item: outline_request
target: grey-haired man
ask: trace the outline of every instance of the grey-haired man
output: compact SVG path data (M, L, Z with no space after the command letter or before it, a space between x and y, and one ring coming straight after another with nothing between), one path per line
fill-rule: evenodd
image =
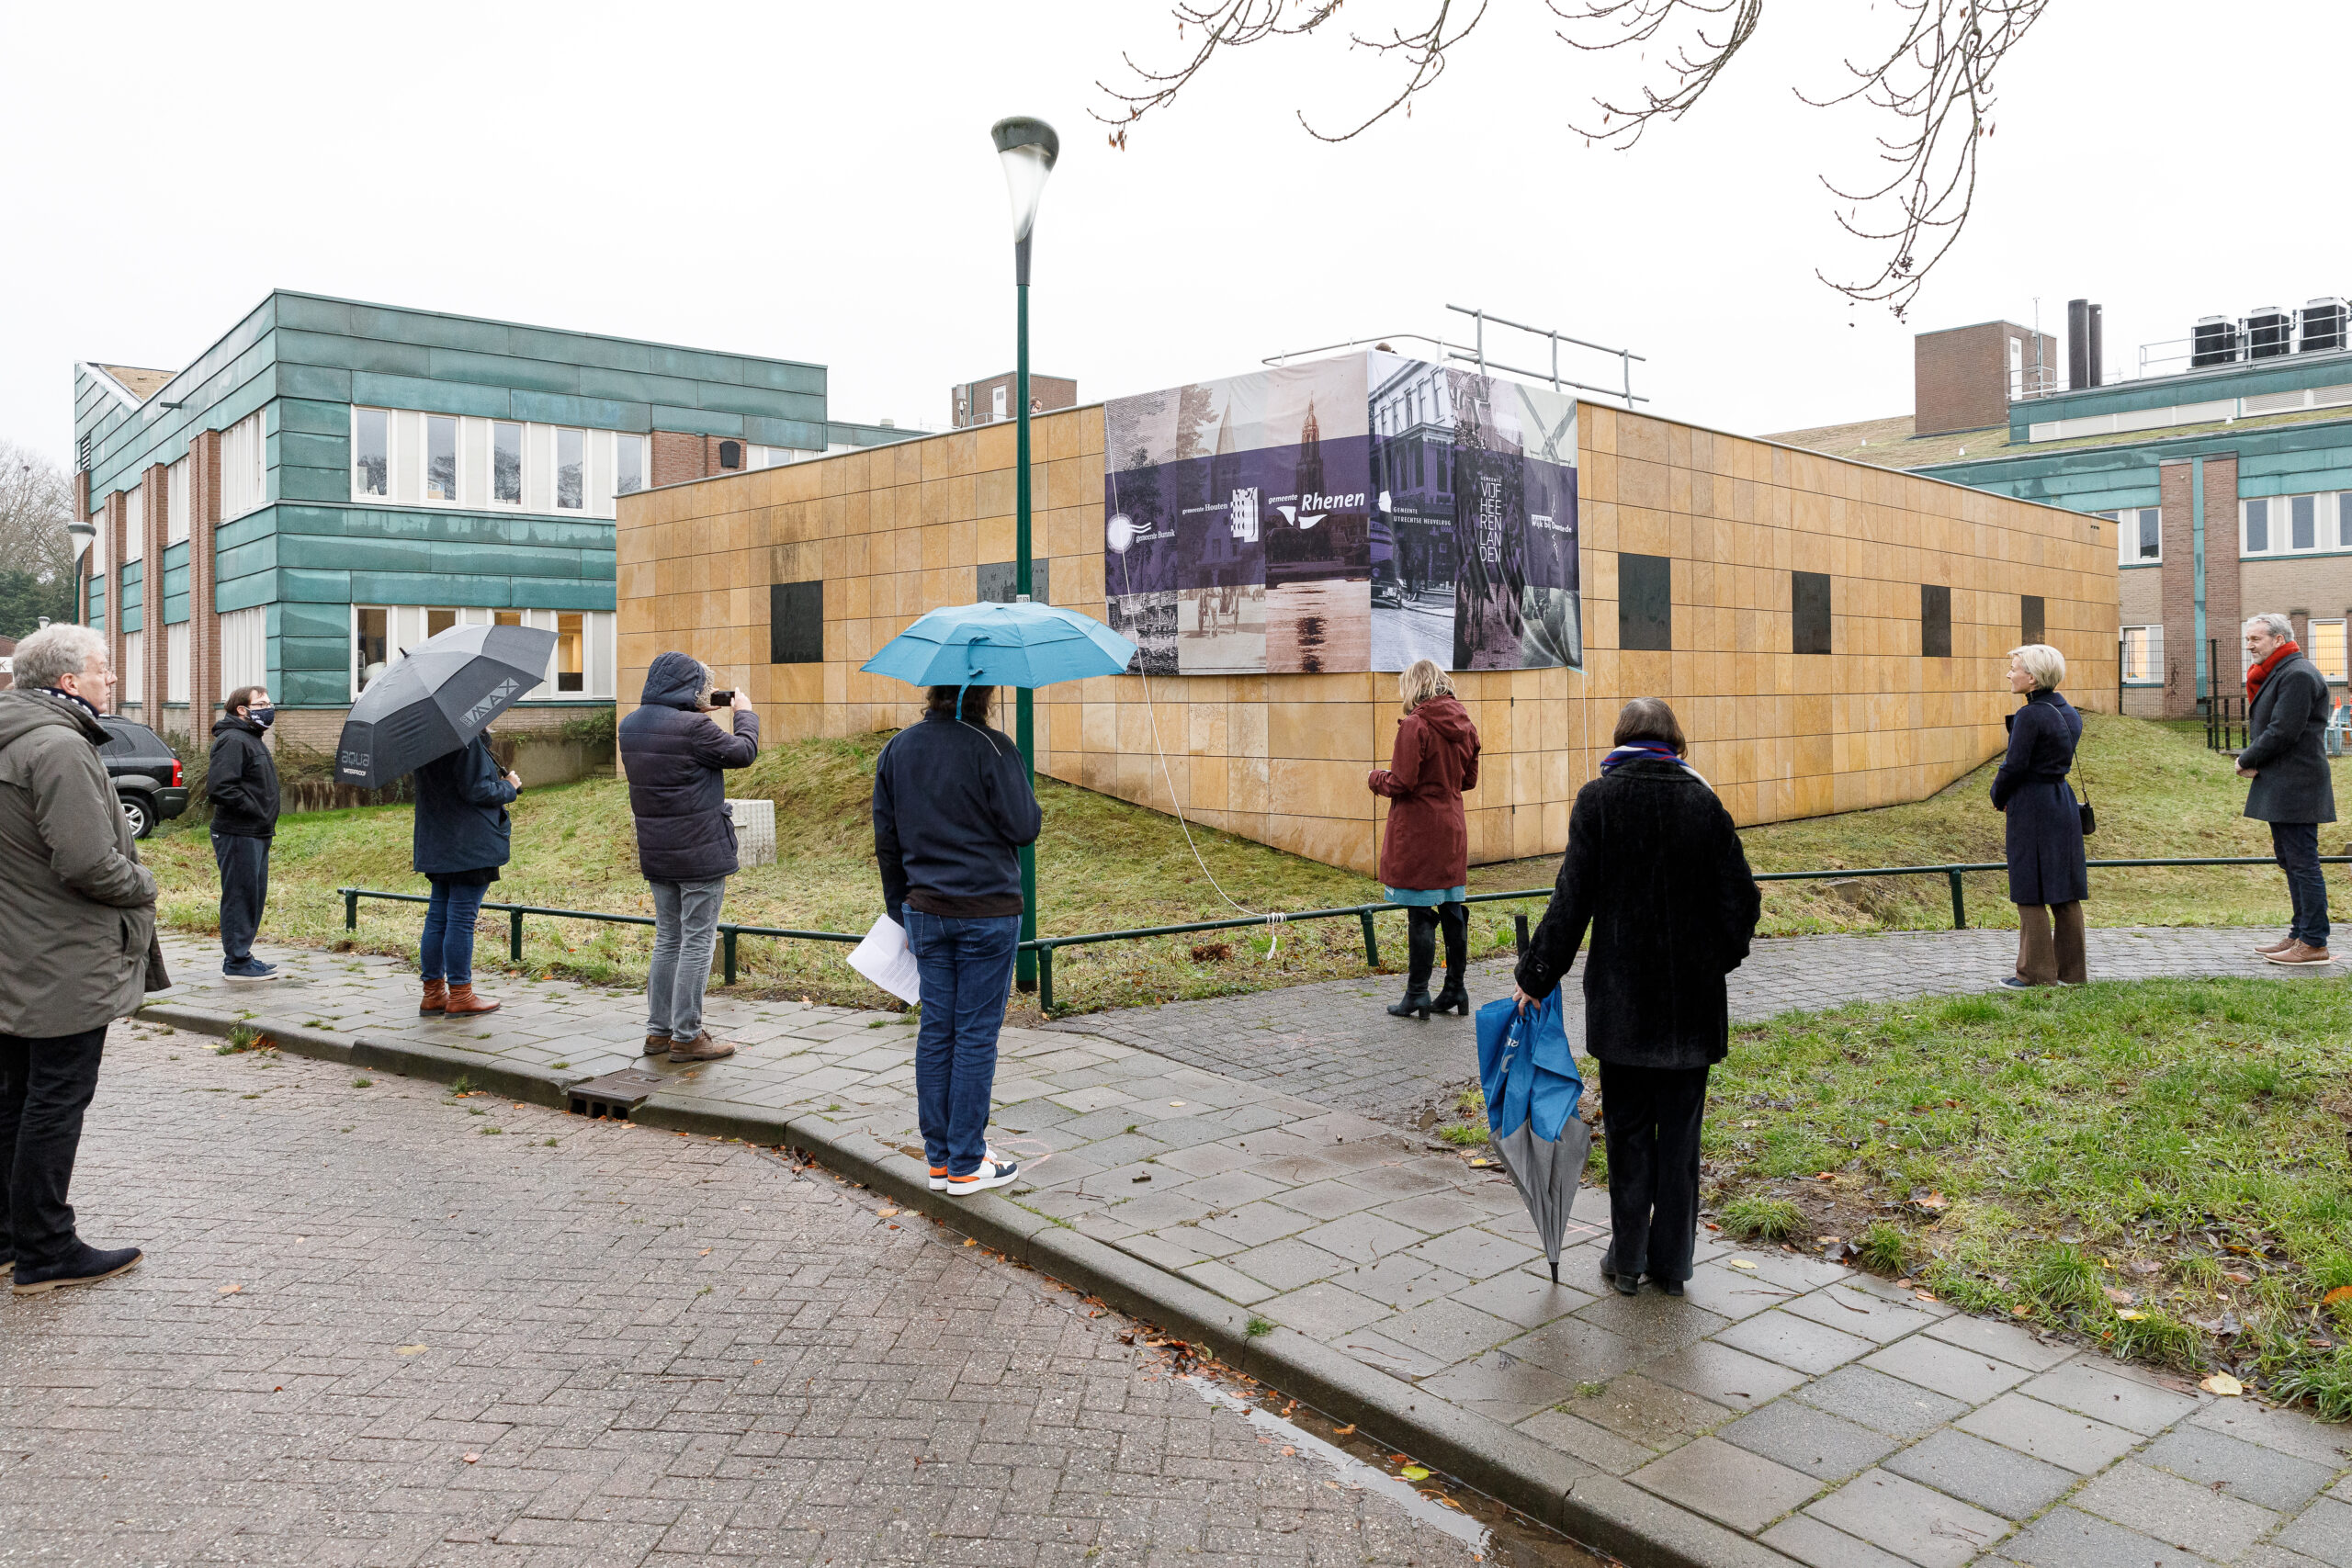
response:
M2247 745L2238 754L2236 773L2253 780L2243 815L2270 824L2276 859L2288 879L2293 919L2286 939L2256 948L2257 954L2276 964L2332 964L2325 880L2319 859L2318 826L2335 819L2330 771L2322 740L2331 707L2326 680L2294 640L2292 625L2284 615L2266 614L2248 618L2243 628L2248 664Z

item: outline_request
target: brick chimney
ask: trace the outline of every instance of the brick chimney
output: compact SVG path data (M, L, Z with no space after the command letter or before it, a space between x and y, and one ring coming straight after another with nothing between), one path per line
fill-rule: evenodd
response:
M1923 435L1991 428L2007 423L2009 401L2032 390L2055 389L2061 366L2056 338L2007 321L1996 321L1915 335L1915 434Z

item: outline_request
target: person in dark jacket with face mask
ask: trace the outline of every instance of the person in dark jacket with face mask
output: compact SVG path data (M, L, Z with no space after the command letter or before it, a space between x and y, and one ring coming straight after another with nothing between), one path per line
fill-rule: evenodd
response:
M727 804L723 771L749 766L758 756L759 717L742 691L729 695L725 724L713 706L715 677L707 666L679 651L659 653L649 668L639 707L619 722L618 745L628 784L640 863L652 893L656 923L649 978L645 1054L689 1063L731 1055L734 1044L711 1038L700 1022L727 878L740 869L736 832Z
M232 691L224 702L224 716L214 724L205 788L214 808L210 835L220 880L220 926L224 953L223 975L233 979L266 980L277 978L276 966L254 959L251 952L266 900L269 856L280 802L278 777L264 738L275 716L267 689L250 685Z
M471 964L478 916L487 890L511 855L511 825L505 807L520 795L520 777L498 767L487 734L416 769L413 866L429 879L432 891L419 948L424 992L419 1013L463 1017L493 1011L501 1005L496 998L477 995L471 982Z

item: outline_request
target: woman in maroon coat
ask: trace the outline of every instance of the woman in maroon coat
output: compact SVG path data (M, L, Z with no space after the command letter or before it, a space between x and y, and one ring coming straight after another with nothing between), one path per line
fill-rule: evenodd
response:
M1405 716L1399 725L1390 767L1369 773L1368 787L1392 802L1379 863L1388 901L1408 906L1409 927L1408 987L1403 1000L1386 1010L1394 1016L1428 1019L1431 1010L1470 1012L1463 978L1466 952L1466 829L1462 795L1477 783L1479 739L1468 715L1455 695L1449 676L1431 660L1421 659L1402 672L1398 685ZM1445 938L1446 971L1443 987L1433 1001L1428 990L1441 924Z

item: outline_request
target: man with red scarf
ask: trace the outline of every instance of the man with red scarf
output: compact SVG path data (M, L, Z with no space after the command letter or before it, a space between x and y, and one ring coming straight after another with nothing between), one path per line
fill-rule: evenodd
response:
M2283 615L2267 614L2248 619L2243 628L2248 660L2247 746L2237 755L2237 773L2253 780L2244 815L2270 824L2275 857L2288 878L2293 921L2285 940L2256 948L2257 955L2279 964L2331 964L2325 881L2319 860L2318 826L2335 820L2331 775L2322 739L2331 707L2326 680L2293 639L2291 623Z

